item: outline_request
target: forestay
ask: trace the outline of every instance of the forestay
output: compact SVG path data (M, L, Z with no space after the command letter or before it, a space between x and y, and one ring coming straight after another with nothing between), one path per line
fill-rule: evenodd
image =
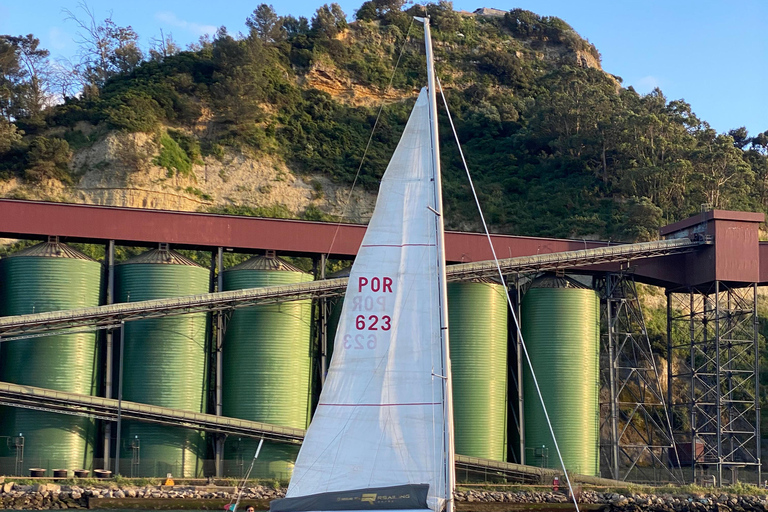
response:
M429 484L427 503L434 510L441 510L446 493L444 433L443 361L441 348L437 240L438 221L436 213L428 96L422 89L401 139L382 180L376 207L351 272L329 371L317 408L297 460L284 505L292 498L323 493L415 484Z

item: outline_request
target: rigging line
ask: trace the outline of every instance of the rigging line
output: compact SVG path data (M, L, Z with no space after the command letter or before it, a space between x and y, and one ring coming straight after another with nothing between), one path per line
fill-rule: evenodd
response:
M523 336L517 316L508 293L505 291L505 296L513 318L518 336L520 337L521 345L527 361L536 390L542 406L543 410L558 456L576 511L580 512L576 496L573 490L572 484L564 463L560 449L543 398ZM506 282L499 264L498 260L479 201L453 121L443 89L438 77L436 77L437 82L446 111L457 145L458 149L470 186L480 216L484 231L488 241L500 278L505 290L506 290Z
M372 139L384 108L385 101L383 98L368 140L358 168L347 196L339 221L337 225L328 250L326 254L326 259L330 256L336 239L350 203L351 197L358 179L366 157L372 142ZM410 31L414 21L413 17L403 40L402 46L388 84L384 92L385 95L391 89L394 78L405 49L407 45Z
M234 506L232 509L232 499L226 508L227 512L236 512L238 506L240 502L242 494L245 488L245 485L249 477L254 466L254 464L262 448L264 442L264 438L262 436L256 449L254 457L248 470L242 481L239 492L238 492Z

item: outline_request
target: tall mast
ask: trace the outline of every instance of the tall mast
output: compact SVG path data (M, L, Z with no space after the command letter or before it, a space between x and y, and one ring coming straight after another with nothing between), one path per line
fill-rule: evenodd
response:
M434 60L430 28L429 17L419 18L424 24L424 31L427 67L431 141L433 166L435 207L437 213L436 218L439 293L440 309L440 332L442 351L442 378L443 386L444 436L445 486L446 512L454 512L453 493L455 486L452 383L449 348L446 272L445 263L445 246L439 141L438 136L437 102L436 93L436 82L434 70Z

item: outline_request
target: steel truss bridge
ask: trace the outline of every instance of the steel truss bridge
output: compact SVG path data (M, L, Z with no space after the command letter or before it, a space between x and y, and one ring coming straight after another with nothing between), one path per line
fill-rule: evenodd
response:
M0 341L56 334L64 330L79 329L88 330L117 328L123 322L185 314L232 310L255 305L306 299L316 299L343 294L349 278L339 278L288 285L282 285L181 297L119 304L0 318ZM499 260L499 265L504 275L571 269L603 264L624 264L628 266L636 260L689 252L706 242L682 238L634 244L629 244L504 259ZM453 281L498 277L498 271L494 260L453 265L447 268L448 280Z

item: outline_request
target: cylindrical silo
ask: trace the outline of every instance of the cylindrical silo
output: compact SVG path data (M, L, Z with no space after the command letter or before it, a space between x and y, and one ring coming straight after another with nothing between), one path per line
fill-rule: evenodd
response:
M57 242L46 242L20 251L0 260L0 316L28 314L100 305L102 265L68 246ZM89 395L98 392L98 362L97 335L94 331L4 342L0 344L0 381ZM92 469L93 449L95 442L95 421L89 418L17 408L0 407L0 436L24 436L23 469L34 467L53 469ZM12 474L15 450L8 452L6 440L0 440L0 453L12 459L9 467L0 468L1 473Z
M297 428L307 428L311 393L311 367L312 357L310 343L311 315L311 301L304 300L239 309L234 312L227 326L223 348L223 412L225 416ZM257 256L223 272L224 291L311 281L313 277L281 259L271 256ZM290 477L298 450L297 446L266 442L252 472L251 477L286 479ZM227 461L225 469L229 475L239 476L244 458L246 471L257 445L257 440L229 438L226 443L225 454Z
M455 449L458 454L502 461L506 460L507 387L507 306L505 290L502 285L489 280L454 282L448 284L449 332L453 385Z
M599 470L599 407L598 402L599 380L599 298L596 292L571 279L545 275L534 281L522 300L521 322L524 339L566 468L580 474L596 476ZM524 398L526 462L531 465L545 465L552 468L559 468L560 464L528 366L524 362Z
M206 411L206 361L207 314L189 314L177 316L129 322L125 323L123 373L123 400L201 413ZM203 432L190 429L126 421L121 441L123 468L133 465L132 469L137 476L164 476L169 472L175 477L202 477L206 448ZM116 296L118 302L131 302L207 293L209 289L210 272L179 253L166 249L158 249L149 251L115 266ZM132 448L137 443L138 451Z

